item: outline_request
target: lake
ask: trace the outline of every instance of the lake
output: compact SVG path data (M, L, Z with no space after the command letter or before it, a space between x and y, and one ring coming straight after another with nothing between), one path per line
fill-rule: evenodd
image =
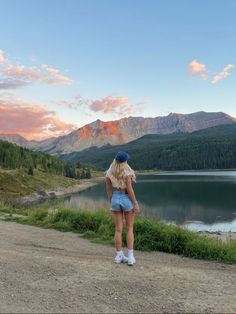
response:
M137 181L134 185L134 189L141 208L145 216L164 220L168 223L174 223L192 231L229 232L229 231L236 232L236 171L177 171L175 172L168 172L141 174L137 176ZM93 187L65 199L65 205L76 210L82 207L96 208L110 207L106 197L105 184L101 183Z

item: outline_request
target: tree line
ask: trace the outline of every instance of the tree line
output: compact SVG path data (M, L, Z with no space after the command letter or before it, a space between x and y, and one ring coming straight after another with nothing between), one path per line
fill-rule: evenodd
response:
M206 138L201 138L187 139L173 143L162 145L154 145L151 147L148 145L142 145L142 152L139 150L133 151L133 157L131 163L132 166L137 169L151 169L174 170L189 170L212 169L229 169L236 168L236 136L234 140L223 138L209 138L206 142Z
M236 124L221 126L191 133L179 133L167 135L147 135L141 138L123 145L109 146L109 145L99 148L94 148L84 151L62 156L64 160L77 161L86 162L100 170L106 170L113 159L117 151L122 150L127 151L131 157L129 163L134 169L141 170L147 169L152 170L188 170L211 169L236 169Z
M37 169L45 172L64 176L77 179L84 178L91 178L91 172L90 168L79 163L71 162L70 163L66 162L48 154L41 152L31 151L25 148L20 147L15 144L0 140L0 167L3 169L17 169L22 168L27 169L29 175L34 175L34 170Z

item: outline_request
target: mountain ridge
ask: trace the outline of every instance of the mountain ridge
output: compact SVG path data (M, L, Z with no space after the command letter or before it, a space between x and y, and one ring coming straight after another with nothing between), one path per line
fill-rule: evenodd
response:
M68 154L61 155L59 158L67 162L81 163L85 163L100 170L105 170L112 161L117 151L122 150L126 151L130 154L131 158L128 163L137 170L151 170L155 169L172 170L225 169L236 169L236 121L235 123L226 125L221 125L189 133L178 133L161 135L157 134L149 134L128 143L121 145L107 145L99 148L93 147L79 152L75 152Z
M236 119L223 112L210 112L201 111L189 114L175 113L170 112L167 116L147 117L125 117L117 120L105 121L98 119L79 128L66 135L61 136L39 141L28 141L19 135L2 135L0 132L0 138L14 143L32 150L38 150L49 153L53 155L57 155L85 150L93 146L100 147L110 144L111 145L119 145L127 143L148 134L169 134L181 132L189 133L214 126L234 123Z

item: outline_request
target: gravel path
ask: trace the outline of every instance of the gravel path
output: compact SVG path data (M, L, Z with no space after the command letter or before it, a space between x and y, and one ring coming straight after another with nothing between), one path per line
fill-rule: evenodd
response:
M137 263L133 268L123 264L117 265L113 263L113 255L114 251L112 247L92 243L72 233L65 233L9 222L0 221L0 313L7 313L105 313L155 313L159 312L186 313L194 312L201 313L236 313L236 266L202 261L179 257L174 255L155 252L151 253L136 252Z

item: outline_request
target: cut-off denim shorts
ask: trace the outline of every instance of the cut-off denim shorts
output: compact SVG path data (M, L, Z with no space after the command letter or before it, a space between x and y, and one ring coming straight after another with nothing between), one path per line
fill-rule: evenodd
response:
M120 191L113 191L111 202L111 210L114 212L122 211L125 212L130 212L134 207L134 205L131 200L129 196L129 195L124 192Z

